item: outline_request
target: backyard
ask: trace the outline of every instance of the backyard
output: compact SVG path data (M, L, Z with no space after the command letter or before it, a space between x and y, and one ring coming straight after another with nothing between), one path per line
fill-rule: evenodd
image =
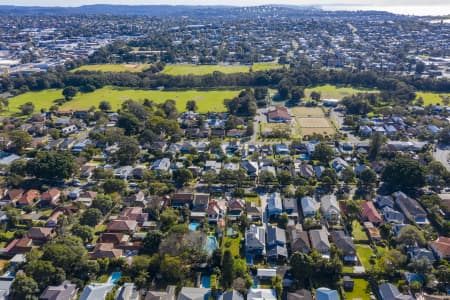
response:
M353 291L349 292L345 292L346 299L349 300L355 299L362 300L370 300L370 295L369 284L367 280L359 278L354 278L354 286Z

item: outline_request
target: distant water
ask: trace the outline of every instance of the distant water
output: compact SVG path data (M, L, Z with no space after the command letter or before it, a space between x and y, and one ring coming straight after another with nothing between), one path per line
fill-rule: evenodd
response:
M445 4L443 5L386 5L382 6L376 5L330 5L322 6L323 9L328 10L343 10L348 11L367 10L384 11L393 13L398 14L406 15L423 16L435 16L450 15L450 4Z

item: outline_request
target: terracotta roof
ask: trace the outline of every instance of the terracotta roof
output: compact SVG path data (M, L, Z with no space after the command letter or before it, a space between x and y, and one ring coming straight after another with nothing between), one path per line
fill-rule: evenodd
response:
M442 236L439 236L437 240L430 243L433 248L439 251L442 256L445 257L450 257L450 238Z
M120 232L131 231L135 231L137 227L137 222L134 220L112 220L107 226L107 231L110 232Z
M58 189L54 188L53 188L41 194L41 200L48 201L50 202L54 200L55 199L59 198L59 197L61 193Z
M289 113L287 108L280 106L276 106L274 109L268 112L268 118L271 119L280 119L291 120L291 117Z
M12 201L17 200L23 195L24 191L23 189L12 189L8 191L7 194L8 199Z
M116 249L112 243L98 243L94 249L92 254L93 258L117 258L122 256L124 251L120 249Z
M373 202L369 201L364 201L360 203L361 211L361 216L369 221L373 223L378 223L382 222L382 218L374 206Z
M27 233L27 237L33 240L46 240L50 238L52 233L52 228L40 227L33 227L29 229Z
M23 205L29 205L33 204L33 202L39 195L39 191L37 190L31 189L27 191L22 195L22 196L17 202L18 204Z

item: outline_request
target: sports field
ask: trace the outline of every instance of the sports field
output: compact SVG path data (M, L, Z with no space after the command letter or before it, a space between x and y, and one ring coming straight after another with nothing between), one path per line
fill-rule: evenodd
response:
M226 110L223 104L223 99L230 99L238 95L240 91L226 90L198 91L197 90L173 91L140 90L128 89L120 89L109 86L97 90L91 93L78 93L76 97L60 106L60 110L77 110L88 109L93 106L97 108L101 101L108 101L114 110L119 109L123 101L131 99L138 101L151 100L155 103L161 103L171 98L177 102L177 109L180 111L185 111L186 102L190 100L196 100L199 112L204 113L210 111L221 112ZM52 89L38 92L30 92L11 98L9 107L10 111L6 111L1 114L5 115L20 112L19 106L27 102L34 102L36 112L43 108L48 109L55 104L55 101L63 98L61 89Z
M308 135L319 134L326 136L327 135L334 135L335 131L329 120L325 116L323 110L319 107L295 107L291 109L291 113L295 116L293 123L294 131L300 135L304 136Z
M141 72L149 68L150 64L95 64L93 65L85 65L75 69L71 70L71 72L84 71L90 71L111 72Z
M416 99L419 99L417 98L422 97L424 101L424 106L430 105L441 105L443 104L442 97L448 97L450 101L450 93L444 93L424 92L416 92Z
M299 118L316 117L324 117L324 113L322 109L319 107L293 107L291 110L292 114Z
M349 87L340 87L333 85L324 85L311 88L305 88L305 96L309 98L312 91L320 92L321 96L321 99L341 99L347 96L350 96L354 94L361 93L376 93L379 91L371 89L365 89Z
M227 74L238 73L242 73L249 72L250 68L254 71L261 71L273 69L282 67L281 65L274 63L257 63L251 66L249 65L198 65L182 64L166 65L162 73L169 75L186 75L190 74L197 75L204 75L211 74L216 71Z

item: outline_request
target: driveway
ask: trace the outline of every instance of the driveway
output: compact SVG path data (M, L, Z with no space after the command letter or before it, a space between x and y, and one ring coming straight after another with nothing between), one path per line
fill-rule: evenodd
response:
M450 171L450 166L449 162L450 158L450 147L448 146L437 145L435 151L432 152L434 159L442 163L447 170Z

